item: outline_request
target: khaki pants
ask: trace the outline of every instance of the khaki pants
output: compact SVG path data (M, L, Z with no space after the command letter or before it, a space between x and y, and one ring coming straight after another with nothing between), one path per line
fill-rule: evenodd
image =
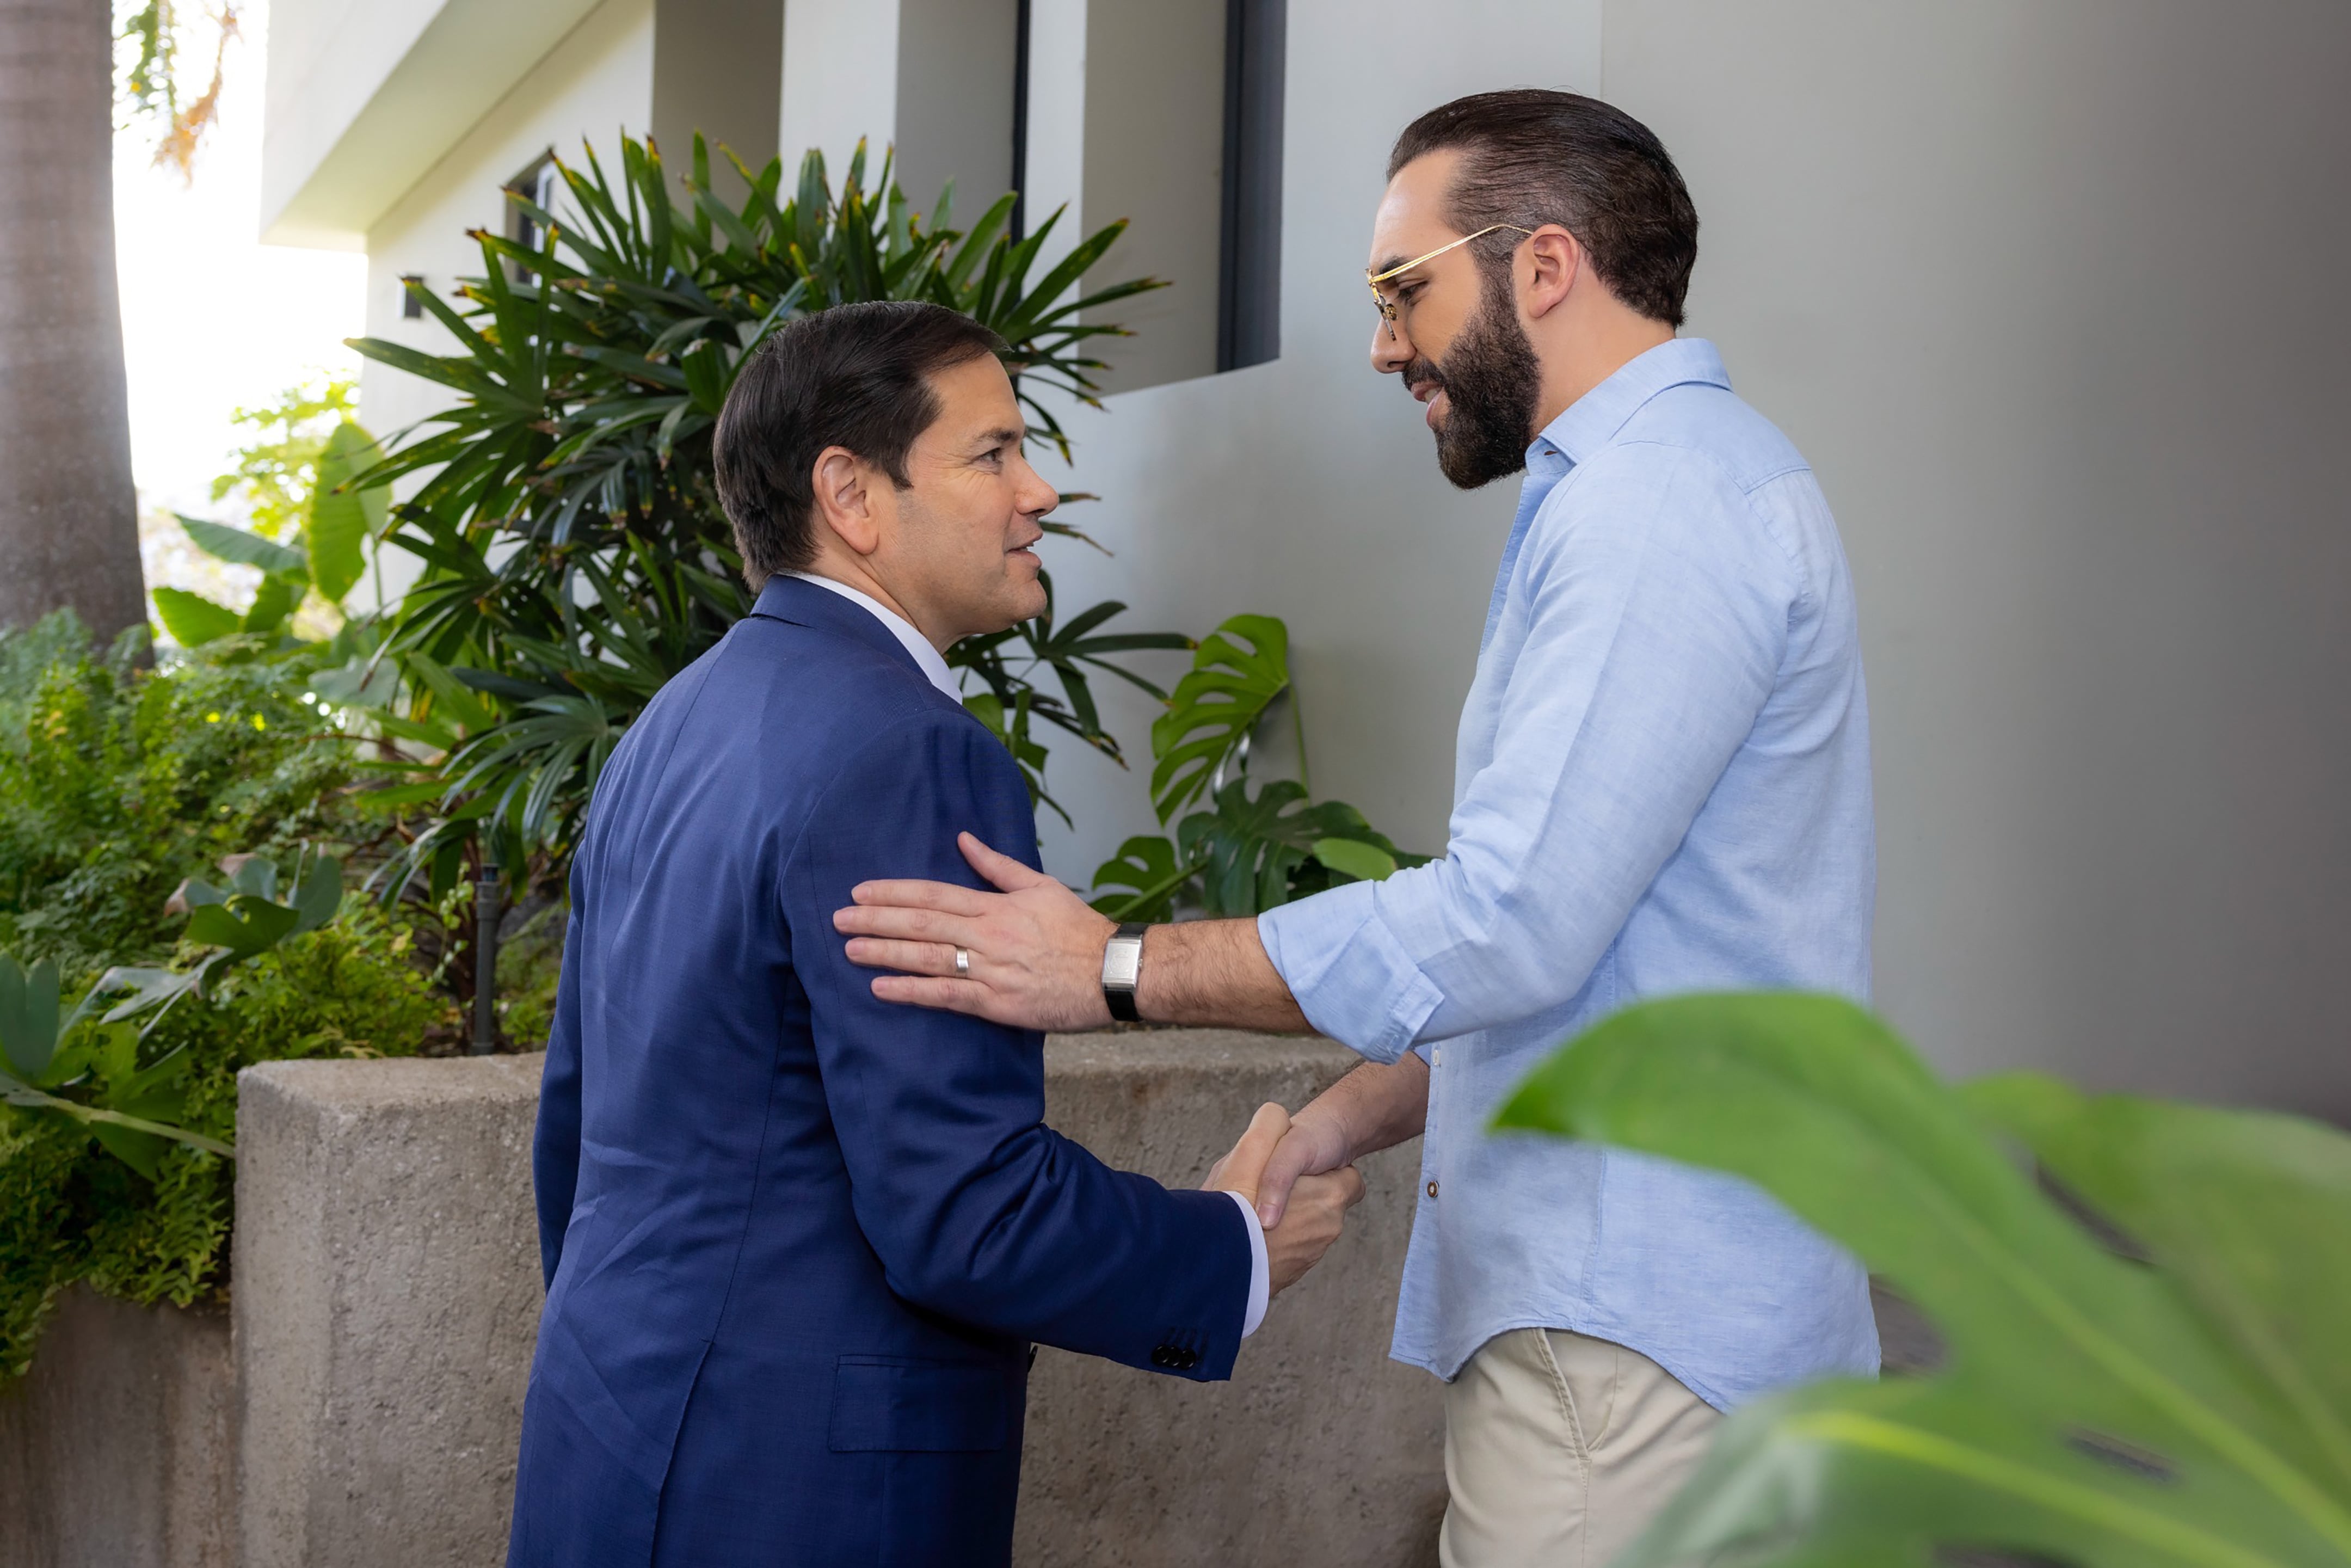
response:
M1687 1479L1714 1436L1721 1416L1646 1355L1611 1343L1561 1330L1523 1329L1500 1334L1481 1348L1447 1389L1446 1470L1451 1498L1439 1537L1441 1568L1603 1568L1639 1534Z

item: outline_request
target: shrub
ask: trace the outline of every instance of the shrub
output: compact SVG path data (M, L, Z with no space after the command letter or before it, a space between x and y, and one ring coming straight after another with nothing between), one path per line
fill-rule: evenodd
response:
M181 886L254 852L291 865L306 843L364 844L377 830L350 810L354 750L305 700L315 653L136 668L129 643L100 658L68 613L20 632L0 632L0 932L5 1103L0 1103L0 1381L25 1371L56 1293L77 1280L125 1301L187 1305L223 1289L234 1183L227 1160L206 1148L84 1119L89 1106L125 1113L219 1145L234 1138L236 1072L258 1061L410 1052L434 1030L455 1034L457 1010L420 951L437 932L413 906L388 909L328 889L315 924L247 955L184 936L236 929L166 911ZM100 989L100 999L57 1039L26 1039L26 968L72 998Z

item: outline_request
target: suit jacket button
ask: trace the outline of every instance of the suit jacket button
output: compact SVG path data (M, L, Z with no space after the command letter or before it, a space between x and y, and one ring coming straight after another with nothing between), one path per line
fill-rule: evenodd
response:
M1187 1371L1192 1369L1197 1365L1199 1359L1197 1353L1188 1349L1178 1350L1172 1359L1174 1369Z

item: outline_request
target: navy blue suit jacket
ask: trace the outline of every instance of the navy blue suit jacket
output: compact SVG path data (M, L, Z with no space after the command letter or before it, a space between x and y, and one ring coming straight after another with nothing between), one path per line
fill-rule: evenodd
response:
M960 829L1035 864L1034 821L1021 777L997 739L923 677L910 655L864 608L805 581L777 577L747 620L657 695L611 755L572 870L572 907L533 1158L548 1298L527 1397L509 1563L518 1568L642 1568L645 1565L1004 1563L1008 1558L1031 1341L1199 1379L1228 1377L1239 1341L1251 1252L1233 1201L1113 1170L1043 1124L1042 1038L964 1017L875 1001L830 919L862 879L915 876L978 885L954 844Z

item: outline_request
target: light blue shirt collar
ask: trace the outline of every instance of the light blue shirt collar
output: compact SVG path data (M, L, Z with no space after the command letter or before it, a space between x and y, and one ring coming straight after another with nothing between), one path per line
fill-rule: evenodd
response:
M1703 339L1675 339L1635 356L1572 404L1546 426L1527 450L1530 477L1547 471L1553 479L1612 443L1633 415L1659 393L1674 386L1691 383L1708 384L1729 390L1731 384L1715 345Z

